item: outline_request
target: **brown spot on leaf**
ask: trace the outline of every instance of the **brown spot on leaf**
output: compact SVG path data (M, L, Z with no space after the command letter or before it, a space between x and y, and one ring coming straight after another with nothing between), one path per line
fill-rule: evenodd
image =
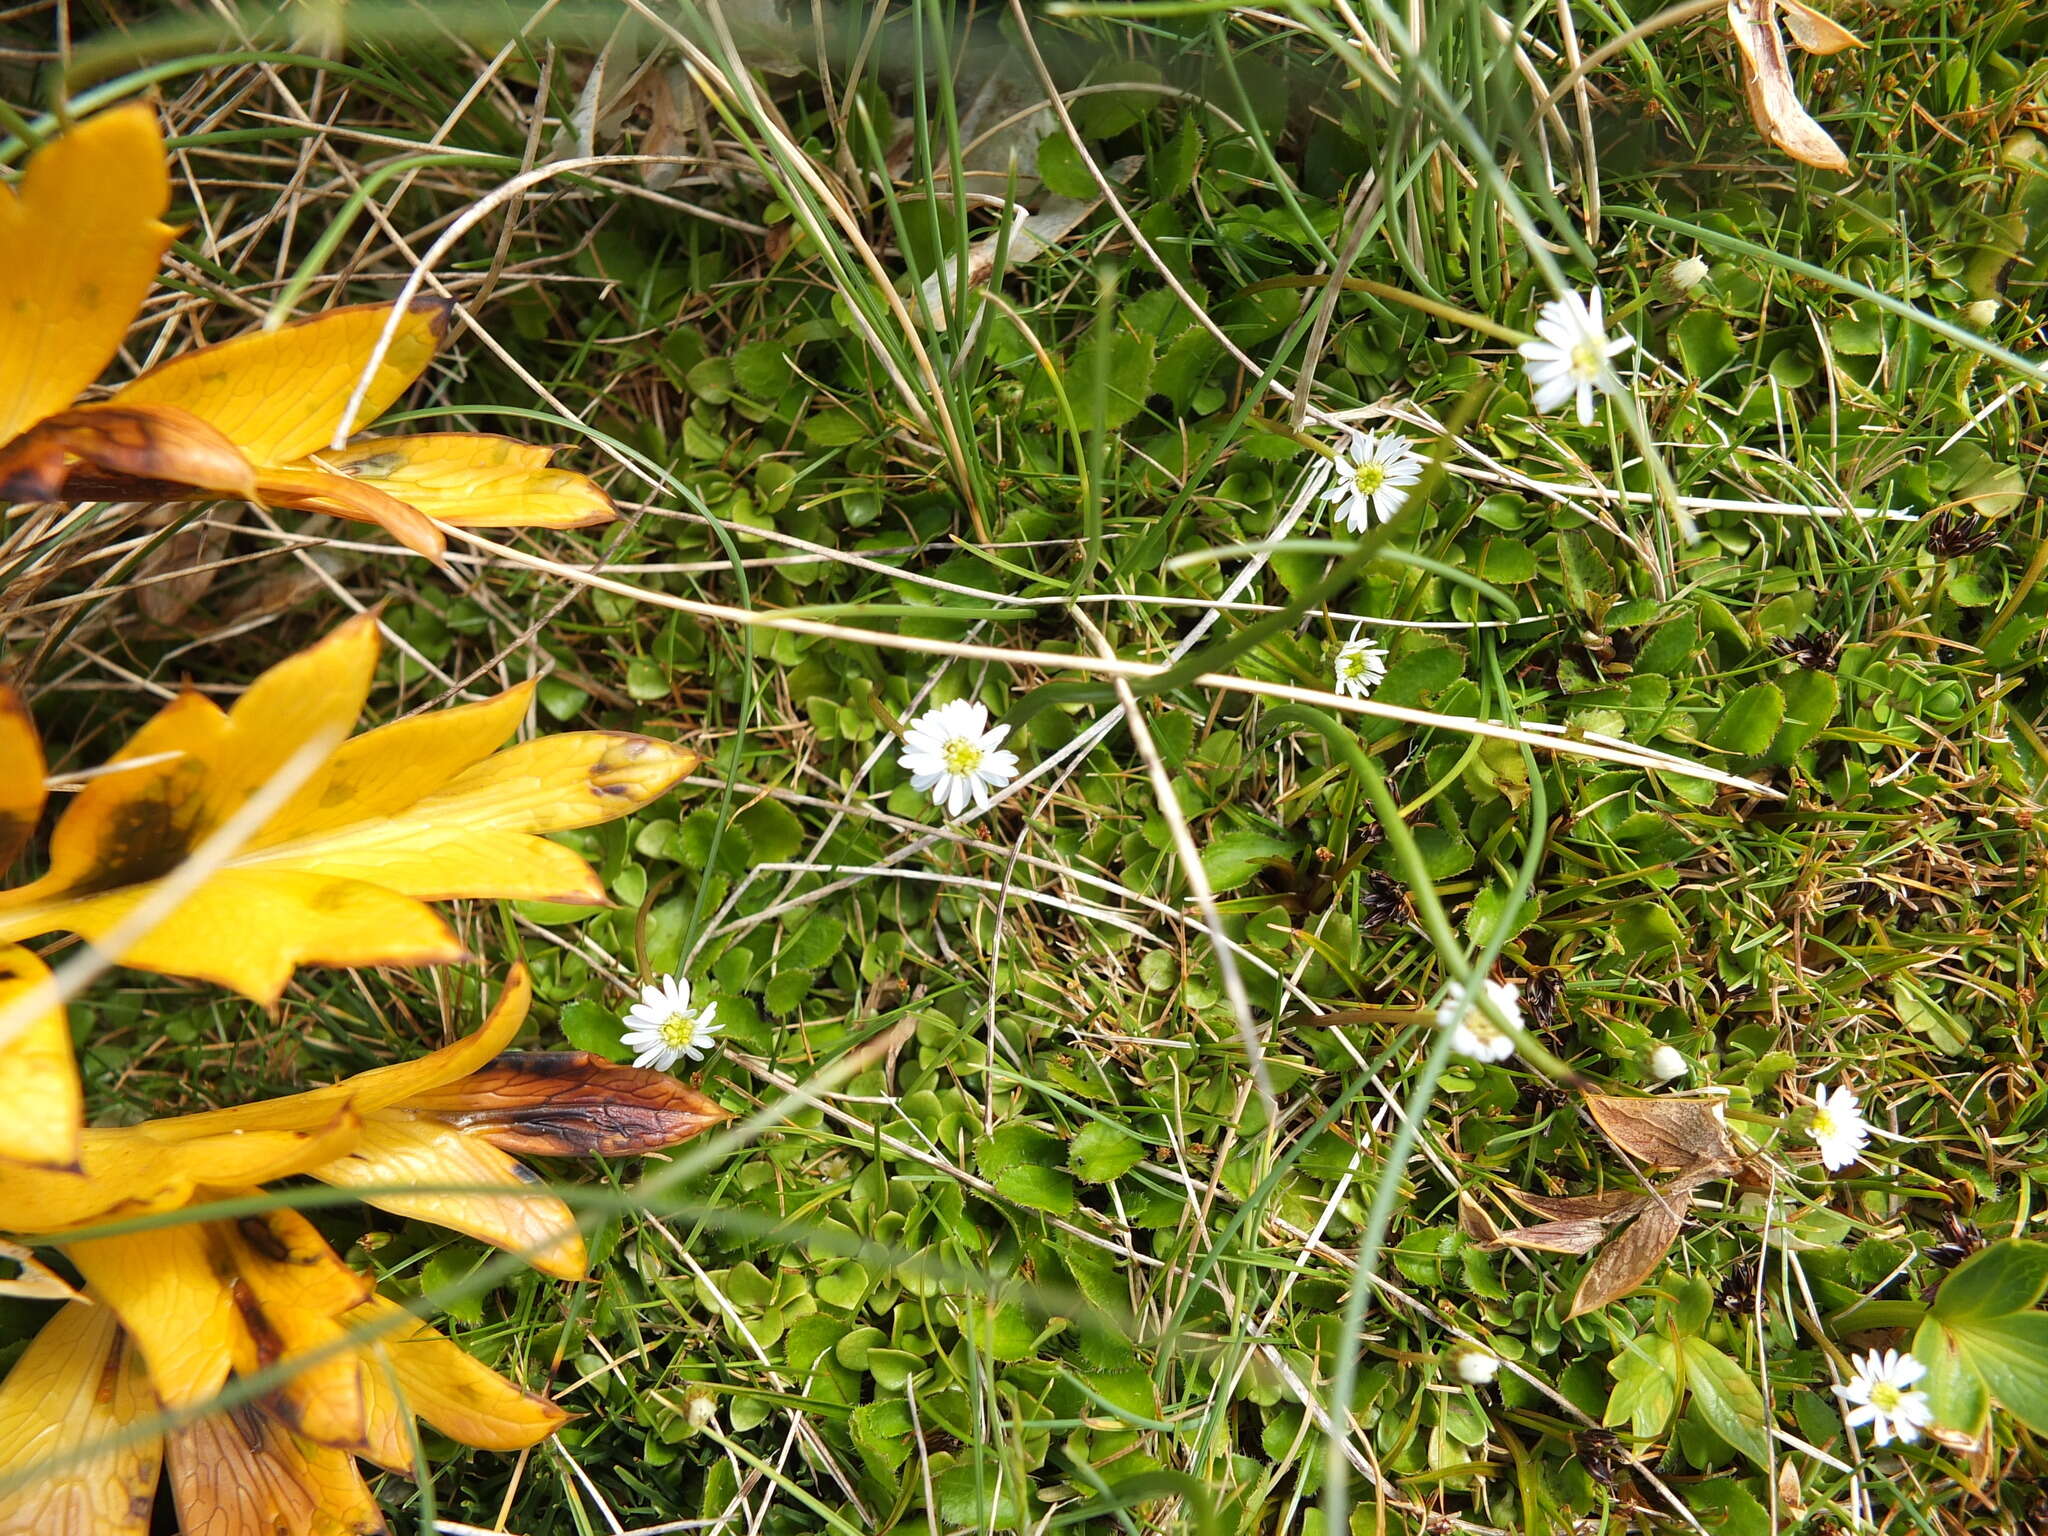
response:
M296 1258L291 1248L261 1216L239 1218L235 1225L243 1242L262 1257L271 1262L281 1264L306 1261L302 1258Z
M437 342L445 338L451 322L454 306L453 300L434 296L420 296L413 299L408 307L410 313L429 317L434 338Z
M72 886L70 895L85 896L155 880L166 876L182 862L199 839L197 797L181 793L178 778L166 774L136 797L110 809L93 867Z

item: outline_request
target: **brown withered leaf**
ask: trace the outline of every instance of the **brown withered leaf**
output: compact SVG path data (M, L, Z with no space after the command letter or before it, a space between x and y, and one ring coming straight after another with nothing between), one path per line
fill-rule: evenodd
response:
M1607 1238L1612 1225L1610 1221L1589 1218L1548 1222L1509 1230L1481 1246L1488 1249L1512 1247L1561 1254L1582 1255L1591 1251Z
M471 1076L407 1102L410 1108L427 1111L513 1154L544 1156L626 1155L650 1152L678 1144L731 1118L727 1110L666 1074L612 1063L591 1052L516 1052L503 1054Z
M1491 1243L1499 1234L1499 1228L1490 1215L1467 1195L1461 1194L1459 1198L1459 1229L1468 1240L1476 1244Z
M1744 62L1744 88L1752 115L1765 137L1794 158L1817 168L1846 172L1850 169L1848 158L1823 127L1809 113L1799 98L1779 21L1783 9L1794 38L1804 47L1817 42L1810 52L1830 53L1861 44L1847 31L1812 9L1780 0L1728 0L1728 20Z
M1683 1194L1653 1199L1599 1252L1587 1269L1575 1293L1567 1320L1596 1310L1631 1293L1659 1267L1678 1234L1690 1197Z
M0 496L8 500L45 501L71 494L67 484L70 465L77 460L111 476L150 482L175 482L188 498L195 490L251 498L256 494L254 471L243 454L214 427L179 407L96 404L51 415L7 445L0 455Z
M1724 1121L1724 1101L1717 1097L1630 1098L1593 1093L1583 1095L1590 1114L1605 1137L1625 1154L1647 1166L1690 1171L1731 1166L1739 1160Z
M1799 0L1778 0L1786 29L1796 44L1807 53L1823 56L1866 46L1860 39L1832 19Z
M1650 1197L1634 1191L1612 1190L1584 1196L1557 1197L1539 1196L1509 1188L1507 1193L1518 1203L1553 1221L1590 1220L1618 1221L1638 1210Z

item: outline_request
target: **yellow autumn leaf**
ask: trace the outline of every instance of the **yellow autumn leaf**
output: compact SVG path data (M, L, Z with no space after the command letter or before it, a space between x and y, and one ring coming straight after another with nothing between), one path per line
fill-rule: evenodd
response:
M75 126L31 156L18 189L0 188L0 444L72 403L112 359L151 286L174 231L160 220L169 203L169 181L156 113L139 103L101 114Z
M353 1152L309 1172L324 1182L357 1190L365 1202L399 1216L428 1221L522 1254L540 1271L563 1279L581 1279L586 1267L585 1249L572 1212L562 1201L537 1186L536 1176L503 1151L434 1117L401 1110L389 1110L367 1117ZM483 1186L475 1193L405 1192L412 1186Z
M170 1408L190 1407L213 1397L227 1380L237 1339L234 1299L217 1247L202 1225L190 1222L147 1232L75 1242L64 1251L83 1273L94 1295L116 1314L141 1353L157 1396Z
M0 875L4 873L31 835L39 818L45 798L44 777L46 769L38 735L25 703L16 691L0 679Z
M355 1325L377 1325L385 1329L364 1351L374 1400L390 1411L402 1406L451 1439L482 1449L512 1452L540 1442L568 1420L571 1415L548 1400L519 1387L481 1363L429 1325L414 1318L389 1299L373 1296L348 1319ZM410 1443L400 1428L395 1440L387 1427L386 1450ZM410 1451L399 1451L405 1459L393 1469L410 1470ZM393 1461L372 1457L390 1467Z
M277 999L298 964L428 964L462 959L461 945L425 902L460 897L521 898L594 905L605 902L602 886L581 859L537 834L607 821L646 804L695 767L695 753L638 735L592 732L545 738L491 754L524 710L528 684L505 698L370 732L335 749L304 786L170 914L117 958L128 965L219 982L266 1003ZM113 760L138 766L97 778L75 797L52 833L48 873L0 896L0 942L61 930L98 938L123 920L257 789L304 748L353 724L367 694L380 645L373 617L366 614L265 674L227 712L194 693L168 704Z
M16 1268L13 1274L0 1279L0 1297L46 1301L75 1299L80 1293L69 1282L37 1258L34 1249L0 1238L0 1267L10 1263Z
M333 1105L326 1119L299 1127L233 1132L182 1141L157 1138L152 1121L135 1127L86 1129L80 1137L80 1171L0 1166L0 1228L24 1234L53 1234L114 1218L182 1208L206 1185L243 1186L304 1173L333 1159L353 1144L360 1131L360 1119L345 1105Z
M165 500L191 497L193 491L254 499L259 492L253 469L232 443L201 419L173 406L121 406L105 403L85 405L47 417L0 449L0 501L26 501L132 499Z
M462 433L441 433L410 436L369 438L314 457L319 466L386 494L440 521L463 527L581 527L607 522L616 514L608 496L584 475L548 467L553 450L500 436Z
M373 450L395 473L337 471L320 462L319 452L382 414L424 372L447 328L449 306L438 299L417 299L393 322L388 304L348 306L173 356L98 403L73 405L113 356L146 296L173 231L160 220L170 198L164 145L154 112L137 103L73 126L31 155L18 192L0 186L0 492L0 500L166 500L223 495L322 511L383 526L405 545L438 562L446 541L429 514L447 511L491 525L579 526L613 516L609 499L584 477L546 467L547 453L483 435L454 433L395 439Z
M63 1305L34 1338L0 1384L0 1484L28 1472L34 1478L0 1496L0 1536L147 1536L162 1444L156 1436L128 1437L131 1426L156 1412L156 1402L112 1310L83 1300Z
M294 1211L279 1209L234 1221L208 1224L236 1278L236 1333L233 1363L237 1374L248 1375L284 1361L296 1367L271 1399L271 1409L305 1439L326 1446L355 1451L365 1444L366 1391L362 1361L342 1346L347 1334L339 1319L372 1295L371 1282L342 1263L311 1223Z
M350 1453L309 1443L255 1404L245 1404L227 1413L205 1417L167 1437L167 1474L183 1536L371 1536L388 1528Z
M380 360L356 414L343 428L344 410L392 314L390 304L364 304L333 309L272 331L258 331L175 355L117 390L110 403L178 406L210 423L259 467L288 465L383 414L424 371L446 331L450 306L436 299L419 299L401 316L390 345Z
M12 1161L47 1169L74 1170L79 1162L83 1103L82 1090L73 1057L70 1032L47 968L34 954L18 945L0 942L0 1016L17 1009L28 1011L28 1023L11 1047L0 1055L0 1164Z
M241 1137L253 1132L305 1131L332 1120L337 1114L367 1115L444 1087L481 1070L510 1045L525 1021L531 998L531 978L524 965L515 965L495 1006L479 1030L425 1056L365 1071L338 1083L290 1096L147 1122L140 1128L160 1143L176 1144L228 1136Z

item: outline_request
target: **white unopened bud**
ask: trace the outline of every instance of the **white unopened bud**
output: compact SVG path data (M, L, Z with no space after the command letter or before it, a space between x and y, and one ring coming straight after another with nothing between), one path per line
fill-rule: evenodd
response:
M1711 269L1704 260L1694 255L1673 263L1664 270L1663 276L1669 287L1679 295L1690 295L1709 279Z
M1451 1353L1450 1360L1454 1373L1461 1382L1474 1387L1494 1382L1500 1367L1500 1360L1482 1347L1465 1345Z
M1963 307L1962 314L1965 323L1978 330L1988 329L1996 320L1998 309L1998 300L1990 298L1984 298L1973 301Z
M692 1430L701 1431L710 1426L716 1417L717 1407L715 1399L709 1394L691 1395L685 1402L685 1419Z
M1649 1073L1660 1082L1667 1082L1686 1075L1691 1070L1685 1056L1669 1044L1659 1044L1650 1055L1648 1063Z

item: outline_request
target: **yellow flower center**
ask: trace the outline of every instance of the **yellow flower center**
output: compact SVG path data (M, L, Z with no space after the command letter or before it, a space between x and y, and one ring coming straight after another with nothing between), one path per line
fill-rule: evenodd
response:
M1355 653L1341 659L1340 665L1343 675L1348 679L1359 679L1368 675L1370 659L1365 653Z
M1575 343L1570 354L1570 365L1574 374L1583 379L1594 380L1599 377L1606 362L1606 356L1603 348L1595 338L1587 338Z
M1881 1381L1872 1385L1870 1392L1870 1404L1886 1414L1893 1414L1898 1408L1904 1395L1900 1388L1887 1381Z
M1383 487L1387 479L1387 471L1383 464L1373 460L1369 460L1354 467L1354 484L1360 494L1371 495Z
M1831 1111L1824 1107L1815 1110L1811 1124L1812 1135L1817 1139L1826 1139L1838 1135L1841 1128Z
M680 1049L692 1043L696 1032L695 1016L686 1011L678 1011L670 1014L658 1028L664 1045L672 1049Z
M956 737L948 740L941 751L947 772L956 775L964 775L974 772L981 764L985 755L982 747L970 739L963 737Z

